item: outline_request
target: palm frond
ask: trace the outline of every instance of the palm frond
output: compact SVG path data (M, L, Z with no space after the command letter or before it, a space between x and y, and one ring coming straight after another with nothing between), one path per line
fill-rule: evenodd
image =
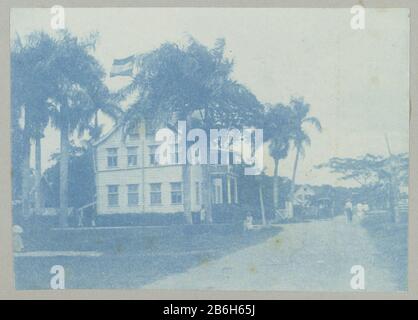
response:
M320 122L318 118L314 117L308 117L304 119L303 120L304 123L309 123L313 125L319 132L322 132L322 127Z

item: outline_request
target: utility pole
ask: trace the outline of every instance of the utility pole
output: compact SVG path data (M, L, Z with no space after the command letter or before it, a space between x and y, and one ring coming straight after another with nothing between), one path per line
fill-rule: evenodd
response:
M394 161L393 155L391 151L389 140L387 135L385 132L385 139L388 152L389 156L389 212L390 223L391 222L393 223L398 221L399 216L397 206L397 185L395 185L396 179L393 166L394 166L393 159Z
M266 226L267 222L266 223L265 210L264 202L263 187L263 177L265 176L264 171L255 179L258 180L259 197L261 213L262 223L263 226Z

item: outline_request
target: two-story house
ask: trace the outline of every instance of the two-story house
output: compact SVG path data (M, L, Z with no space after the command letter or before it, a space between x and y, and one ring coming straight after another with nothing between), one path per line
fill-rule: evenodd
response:
M94 143L95 149L95 161L97 202L97 215L109 214L174 213L183 212L183 194L182 165L177 164L169 165L161 165L157 163L155 152L158 146L155 142L153 131L146 128L146 123L143 121L124 138L121 126L115 126L110 132ZM237 176L233 174L229 166L213 166L211 172L212 200L213 204L238 204L238 193ZM202 190L202 171L200 165L191 165L191 210L195 212L200 210L202 205L202 193L209 190ZM176 158L178 154L171 155Z

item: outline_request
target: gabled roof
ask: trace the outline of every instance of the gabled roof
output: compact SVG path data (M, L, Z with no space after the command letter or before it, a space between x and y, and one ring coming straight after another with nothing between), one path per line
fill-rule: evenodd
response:
M121 126L122 125L118 124L116 125L104 135L102 136L91 144L95 147L101 144L102 143L115 133Z
M301 186L297 189L295 193L303 193L313 195L315 194L315 192L312 187L311 187L307 185L303 185Z

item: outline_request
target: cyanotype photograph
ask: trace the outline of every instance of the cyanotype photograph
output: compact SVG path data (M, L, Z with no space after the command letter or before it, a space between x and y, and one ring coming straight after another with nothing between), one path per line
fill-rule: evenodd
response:
M15 285L17 290L120 289L328 292L405 292L408 288L409 63L409 9L372 9L357 5L350 8L327 9L297 8L69 8L58 6L47 8L14 8L10 12L12 191L12 223Z

